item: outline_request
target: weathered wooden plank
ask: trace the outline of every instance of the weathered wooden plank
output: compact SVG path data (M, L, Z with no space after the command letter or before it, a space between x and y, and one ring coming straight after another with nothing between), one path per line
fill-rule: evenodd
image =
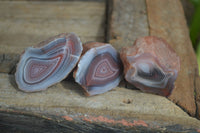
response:
M181 59L181 70L177 79L174 90L169 98L175 103L182 107L185 111L194 116L196 112L196 108L194 94L194 89L195 87L194 82L195 74L197 70L197 64L195 55L189 38L187 26L185 21L184 14L180 1L175 1L171 2L167 1L145 1L141 0L135 1L127 0L123 1L115 0L114 1L110 1L113 6L111 11L109 11L110 15L109 16L109 27L107 35L107 40L112 44L120 51L120 48L125 46L132 45L135 39L142 36L151 35L161 37L168 41L175 50Z
M197 130L200 123L199 121L195 119L190 117L182 110L177 106L164 97L143 93L139 91L122 88L118 87L113 90L102 95L95 96L91 97L85 97L82 90L80 86L74 83L74 81L69 79L55 85L51 87L45 91L34 93L27 93L19 91L16 87L13 75L0 74L0 111L11 113L10 116L5 114L1 114L0 124L4 126L6 125L5 122L11 122L15 125L20 128L21 125L17 125L17 123L24 123L24 119L19 122L11 121L12 113L18 114L21 118L31 116L25 119L28 123L32 123L33 117L37 115L38 119L44 118L49 121L51 126L51 121L56 121L55 126L59 125L63 125L66 129L70 127L66 126L71 122L73 131L79 124L82 128L82 130L93 127L93 125L105 125L102 127L110 129L114 127L118 127L119 131L127 129L134 131L134 129L142 130L139 127L145 128L145 130L161 129L166 126L174 126L174 129L176 129L175 125L178 125L184 129L180 128L181 130L195 128L193 129ZM24 127L29 128L28 124ZM41 125L35 124L36 127ZM10 126L13 124L6 124ZM5 119L5 115L8 117ZM86 127L83 125L87 125Z
M200 78L197 70L195 77L195 87L196 93L195 91L196 100L195 98L196 102L196 107L197 109L196 112L197 110L196 115L197 117L200 121Z
M4 72L9 73L19 59L19 55L26 47L31 46L37 45L39 42L63 32L74 32L81 37L82 42L91 41L104 41L105 13L105 2L86 2L80 1L72 2L68 1L64 2L54 2L26 1L11 1L13 2L5 1L0 1L0 72Z
M26 93L18 90L14 80L14 75L0 74L0 83L1 87L0 92L0 103L1 107L10 107L27 110L43 112L44 111L48 113L49 110L52 114L53 108L59 112L59 110L64 110L61 108L66 108L71 107L71 109L78 107L83 110L96 110L96 113L104 113L97 110L109 110L110 112L121 111L133 113L152 114L157 114L170 116L187 116L187 114L164 97L159 96L150 94L143 93L139 91L135 91L128 89L118 87L111 91L104 94L91 97L87 97L83 95L83 91L79 85L72 80L65 80L51 87L45 91L34 93Z
M92 97L85 97L80 86L76 84L70 78L59 83L42 92L32 93L25 93L18 90L13 76L14 75L0 74L0 129L6 127L11 132L17 128L23 131L30 131L33 125L36 132L43 128L49 128L53 131L64 132L62 131L91 132L123 132L127 131L156 132L160 131L165 132L178 132L182 131L195 132L199 131L199 121L194 118L189 117L185 112L166 98L160 96L139 92L141 91L127 89L122 87L118 87L104 94ZM112 26L110 31L116 31L109 35L115 47L119 49L122 47L122 44L126 45L131 45L137 36L140 36L149 35L148 22L147 18L145 0L139 1L126 0L124 1L114 1L115 5L120 7L119 4L126 6L127 3L128 10L133 11L130 5L134 6L134 11L137 17L137 19L133 16L130 18L134 18L135 23L131 21L128 16L125 20L131 22L120 22L118 25L116 21L122 21L123 13L120 13L117 9L124 11L127 15L131 13L122 8L112 8L115 9L112 13L119 12L119 14L115 17L111 14L112 20L111 27L115 22L116 26L113 28ZM125 25L131 23L135 28L136 26L138 33L137 35L132 31L128 31L131 28ZM114 30L124 23L125 23L124 27L128 32L122 29ZM102 31L102 26L92 21L91 25L97 24ZM28 38L32 39L31 37L36 39L35 34L33 34ZM94 35L94 40L98 38L100 34ZM44 35L38 42L47 38ZM91 37L86 35L80 36L83 38ZM143 10L136 9L138 1L138 6ZM132 32L134 34L133 41L131 37ZM12 45L9 46L4 48L10 49ZM123 40L128 34L128 39ZM120 30L125 33L126 36L120 32ZM36 43L33 38L32 43ZM13 55L16 53L13 49ZM11 58L5 56L2 58ZM141 25L141 29L137 28ZM22 119L14 119L18 117ZM45 18L49 21L48 17ZM42 36L38 31L37 33ZM125 41L130 42L129 44Z
M122 0L124 1L116 0L109 0L108 3L109 5L107 19L108 19L108 23L106 35L106 41L110 43L111 43L119 52L122 47L129 46L133 45L134 42L137 37L145 36L149 35L148 23L147 16L145 0ZM121 82L120 86L129 88L133 88L134 87L125 81Z
M165 39L170 44L180 57L181 65L181 69L175 84L175 88L169 98L170 99L174 102L180 106L191 115L194 116L196 112L196 109L194 93L195 85L194 86L195 78L195 73L197 73L198 67L197 68L197 63L195 55L189 36L188 28L186 22L184 15L184 10L183 12L182 6L179 0L172 0L174 1L167 0L163 1L157 0L146 0L147 4L148 20L149 21L150 35L157 36Z
M47 116L43 116L43 118L33 115L28 115L30 114L8 111L10 112L2 112L1 110L0 115L1 119L0 120L0 128L1 132L5 133L16 132L53 132L51 133L60 132L81 132L98 133L107 132L111 133L120 132L146 132L150 133L161 132L194 132L192 133L199 132L199 131L198 127L195 127L195 123L193 123L193 126L189 126L185 127L181 125L177 124L172 126L162 125L162 126L158 123L155 122L150 126L149 127L145 125L145 121L139 120L133 120L133 117L132 119L133 123L128 122L124 119L120 120L119 119L117 120L100 116L98 117L91 116L89 117L78 117L78 115L63 116L63 118L59 119L52 118ZM185 124L189 123L183 119L182 119ZM191 119L190 124L195 121ZM136 125L134 126L127 126L129 125ZM75 119L77 120L72 120ZM124 124L119 124L122 123Z
M148 23L147 16L146 8L145 4L145 0L122 0L124 1L116 0L111 0L109 1L112 9L109 10L109 16L108 14L109 23L107 31L107 41L109 41L116 49L120 50L122 47L127 46L133 45L134 42L137 37L145 36L149 35Z

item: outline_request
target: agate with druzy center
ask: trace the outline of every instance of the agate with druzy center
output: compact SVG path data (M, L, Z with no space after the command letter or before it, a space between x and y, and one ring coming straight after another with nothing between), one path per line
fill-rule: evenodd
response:
M21 57L19 64L18 62L17 70L15 75L17 84L18 84L19 89L20 89L27 92L31 92L43 90L52 85L56 83L61 81L63 79L70 73L77 63L81 54L82 50L82 44L80 41L79 37L77 36L73 33L68 33L70 34L62 34L58 35L40 43L39 46L41 47L35 48L31 47L27 48Z
M116 50L109 44L105 44L96 42L92 42L92 43L85 44L83 45L85 53L82 56L79 63L78 64L77 70L75 70L74 75L76 82L80 84L84 89L85 90L85 94L89 96L94 95L100 94L106 92L110 90L118 85L121 79L122 69L121 60L120 62L119 56Z
M174 87L174 83L176 79L178 72L180 68L180 63L179 58L174 51L167 42L162 39L156 37L148 36L149 37L144 37L137 39L134 45L130 47L125 48L124 47L120 53L120 56L123 62L124 66L125 79L130 83L145 92L148 92L157 94L165 96L169 96Z

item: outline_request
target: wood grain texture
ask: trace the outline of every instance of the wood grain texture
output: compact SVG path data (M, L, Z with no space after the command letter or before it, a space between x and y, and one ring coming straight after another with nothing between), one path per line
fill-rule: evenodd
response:
M182 7L182 6L179 0L172 0L174 1L166 0L162 1L158 0L146 0L147 4L147 8L149 25L150 35L160 37L165 39L172 47L177 53L179 55L181 63L181 69L178 75L177 79L175 83L175 87L169 99L180 106L191 115L194 116L196 112L195 98L194 95L195 83L194 85L195 77L195 73L197 73L197 63L194 51L189 37L189 33L184 14Z
M105 2L88 2L78 1L72 2L68 1L64 2L59 1L57 2L53 1L49 2L33 1L0 1L0 64L0 72L10 73L14 66L18 60L20 53L27 47L36 45L40 42L50 37L61 33L70 32L74 32L80 37L83 42L90 41L104 41L105 23Z
M104 113L99 110L108 110L111 114L118 111L122 111L132 113L153 114L157 114L171 116L180 116L187 117L188 115L178 107L164 97L151 94L147 94L136 90L135 91L128 89L117 87L110 91L104 94L91 97L84 96L82 88L71 79L65 80L60 83L56 84L44 91L33 93L29 93L23 92L18 89L14 79L14 75L0 74L0 82L1 86L0 95L0 103L1 107L12 107L18 109L30 110L38 112L49 113L53 113L56 109L59 113L64 108L70 108L75 111L73 108L77 108L77 107L81 110L88 110L89 113L91 110L95 110L99 113ZM130 103L126 102L130 99ZM125 114L122 116L126 116L126 112Z
M148 23L147 16L145 0L122 0L124 1L118 0L109 0L108 3L109 6L107 14L108 23L107 28L106 37L106 41L113 45L118 51L120 51L122 47L129 46L133 45L133 44L137 37L140 37L149 35ZM134 88L134 87L124 80L120 83L120 86L130 88Z
M136 38L143 36L151 35L163 38L168 42L177 53L180 57L181 61L181 70L175 84L175 88L172 94L169 98L171 100L182 108L191 115L193 116L196 114L195 95L194 97L195 89L195 73L198 71L196 58L190 41L188 29L186 23L182 6L179 0L172 1L167 1L145 0L147 1L139 0L133 0L135 1L127 0L123 1L114 0L109 2L112 4L112 10L109 11L108 20L109 18L109 28L107 34L107 39L113 46L119 50L123 47L132 45ZM129 84L125 83L125 86L131 87Z
M127 131L132 132L182 132L186 131L191 132L195 132L199 131L200 122L194 118L190 117L187 113L166 98L155 95L143 93L141 91L128 89L123 87L118 87L104 94L92 97L85 97L80 86L75 83L71 76L70 78L52 86L45 91L34 93L26 93L18 90L13 75L4 74L0 73L0 130L9 132L21 131L34 132L42 131L47 132L48 128L52 131L63 132L67 131L72 132L123 132ZM0 60L4 62L0 64L6 66L5 61L12 62L18 60L13 58L17 57L25 47L34 45L47 38L61 32L65 32L66 28L79 34L83 41L104 41L105 3L88 2L84 3L80 2L29 2L20 1L18 2L1 2L0 8L7 11L0 14L5 17L0 17L0 29L4 29L0 33ZM149 35L149 30L145 0L128 0L122 1L116 0L112 1L108 0L113 4L113 10L110 10L110 19L107 41L110 41L119 51L122 46L132 45L136 37ZM187 72L189 78L192 71ZM15 15L6 15L6 12L13 14ZM34 16L32 19L28 13ZM178 43L176 47L182 47ZM8 69L3 72L11 72ZM190 51L190 46L186 46ZM6 130L1 130L2 127ZM8 28L1 28L4 26ZM23 27L21 30L19 26ZM184 82L182 86L186 84ZM13 10L15 7L16 11Z
M109 21L107 32L107 41L108 41L118 50L120 50L122 47L127 46L133 45L134 42L137 37L145 36L149 35L148 25L146 8L145 1L146 0L122 0L124 1L118 0L110 0L109 3L110 1L111 8L108 13L108 23Z
M196 102L196 108L197 108L196 112L196 116L200 121L200 78L197 70L195 77L195 87L196 93L195 91L196 100L195 98Z
M133 117L132 119L133 123L129 123L125 120L124 119L120 120L115 120L113 119L100 116L98 117L91 117L91 116L87 118L80 115L78 115L62 116L59 120L57 116L57 119L45 115L44 114L42 118L35 115L30 115L26 113L18 112L14 112L10 111L6 112L0 111L0 118L1 116L0 123L0 128L1 132L5 133L16 132L28 132L30 133L35 132L39 133L46 132L54 133L61 132L76 132L80 133L84 132L91 133L103 133L128 132L142 132L146 133L146 132L150 133L161 132L192 132L194 133L199 131L199 129L194 127L185 127L178 124L172 126L168 126L166 125L161 127L158 123L154 122L155 123L152 123L151 127L146 126L144 121L138 120L133 120ZM124 122L124 125L116 124L112 124L115 122L119 122L120 123ZM136 126L128 126L130 127L124 126L127 125L131 125L132 124ZM142 123L145 126L141 126ZM75 118L77 120L72 120ZM187 123L187 122L183 120L183 121ZM89 121L92 120L94 121Z
M45 91L34 93L26 93L18 90L15 83L13 75L0 74L0 83L1 87L0 92L0 111L4 112L5 114L0 114L1 118L0 120L0 124L4 126L7 125L12 126L10 125L16 124L16 127L21 128L21 123L28 122L23 126L27 129L30 125L27 123L34 124L39 130L43 123L39 124L30 121L35 120L34 116L38 117L39 121L42 118L50 122L47 126L51 125L51 121L54 122L69 122L67 123L53 123L56 125L62 125L67 128L70 121L74 129L72 130L76 130L75 127L79 126L83 128L82 130L86 129L85 125L86 123L88 128L92 128L93 124L102 125L103 124L105 129L110 128L117 127L125 130L129 129L133 131L135 128L142 127L147 129L145 130L158 129L162 129L162 127L173 126L178 125L184 129L189 129L191 128L198 129L199 121L191 117L177 106L168 100L167 98L155 95L143 93L139 91L122 88L118 87L102 95L98 95L93 97L85 97L82 90L80 86L76 84L73 80L69 79L55 85L54 85ZM15 121L16 116L12 117L12 114L13 113L22 117L21 121L17 120ZM7 117L6 120L4 117L6 114ZM24 121L23 117L27 117ZM14 124L6 124L6 122L10 123ZM11 114L7 116L6 113ZM13 117L14 120L11 121Z

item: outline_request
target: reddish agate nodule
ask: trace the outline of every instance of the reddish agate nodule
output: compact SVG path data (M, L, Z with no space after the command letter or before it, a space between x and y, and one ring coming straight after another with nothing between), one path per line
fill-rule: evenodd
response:
M121 49L120 56L122 60L124 67L125 78L127 81L143 91L161 95L164 96L169 96L174 87L174 83L177 77L178 72L180 69L180 63L179 58L174 51L167 42L162 39L156 37L150 36L146 36L148 37L143 37L136 40L133 46Z
M19 88L20 89L27 92L31 92L43 90L52 85L62 80L70 73L77 63L79 59L82 52L82 44L78 36L77 37L74 33L64 34L65 33L58 35L40 43L39 47L35 48L31 47L27 48L21 57L21 58L17 66L17 70L15 76L15 78Z
M122 68L121 62L118 54L116 50L109 44L105 44L96 42L91 42L93 43L88 43L83 45L84 53L81 58L78 64L77 70L75 70L74 75L75 81L81 85L84 89L87 96L90 96L100 94L108 91L117 86L121 80Z

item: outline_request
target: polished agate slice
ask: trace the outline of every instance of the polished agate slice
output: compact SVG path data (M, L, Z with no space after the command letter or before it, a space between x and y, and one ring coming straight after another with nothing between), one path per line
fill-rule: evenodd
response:
M101 94L110 90L118 85L121 79L122 71L122 67L120 59L118 54L116 50L109 44L105 44L96 42L91 42L93 43L88 43L83 45L84 53L79 61L77 69L74 71L74 75L75 81L81 85L84 89L87 96L98 95L96 94Z
M20 89L27 92L31 92L43 90L52 85L61 81L62 80L70 73L77 63L79 59L82 52L82 44L78 36L73 33L66 34L62 34L58 35L40 43L36 48L31 47L27 48L21 57L21 58L17 66L17 70L15 76L19 89Z
M158 94L164 96L169 96L171 93L174 87L174 83L177 77L178 72L180 69L180 63L179 58L174 51L167 42L162 39L156 37L150 36L146 36L148 37L143 37L136 40L133 46L121 49L120 56L122 60L124 66L124 70L125 78L131 84L145 92L153 93Z

